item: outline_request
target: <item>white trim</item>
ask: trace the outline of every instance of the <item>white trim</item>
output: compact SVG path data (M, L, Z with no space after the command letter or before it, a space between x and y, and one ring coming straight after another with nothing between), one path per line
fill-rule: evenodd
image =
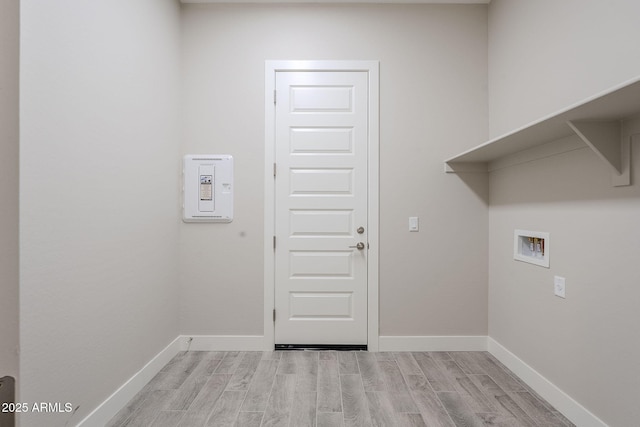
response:
M265 347L263 336L225 336L203 335L180 335L174 341L161 351L139 371L135 374L114 392L102 403L79 423L76 427L87 427L107 424L147 383L176 355L181 351L262 351Z
M379 351L487 351L487 336L380 336L379 341Z
M265 61L265 152L264 199L265 203L264 214L264 316L263 322L265 351L273 349L275 345L275 334L273 318L273 311L275 307L275 255L273 247L273 241L275 234L275 182L273 178L273 166L275 162L275 125L274 121L275 109L272 96L275 90L275 74L278 67L275 62Z
M369 124L368 169L369 173L368 180L368 228L368 288L368 350L374 352L379 351L379 143L380 139L379 132L379 61L366 61L369 78Z
M272 350L275 344L273 319L274 299L274 264L273 237L275 233L275 184L273 178L273 165L275 161L275 136L273 95L275 88L275 76L277 71L301 71L305 70L322 71L366 71L369 77L369 153L368 166L369 174L368 225L369 229L368 278L368 350L378 352L379 316L379 277L378 273L379 257L379 85L379 61L291 61L287 60L279 61L267 60L265 64L265 171L264 248L264 350Z
M483 336L380 336L376 342L379 346L375 351L488 351L554 407L575 424L584 427L609 427L604 422L491 337ZM262 336L243 336L181 335L161 351L138 372L127 381L93 411L77 424L78 427L87 427L97 425L104 425L112 418L178 353L185 350L198 351L260 351L266 348L272 349L274 345ZM193 339L189 344L189 337Z
M165 348L162 350L141 369L113 393L102 403L81 421L77 425L77 427L86 427L104 425L122 409L172 358L181 351L181 337L178 337Z
M582 427L608 427L605 423L575 400L518 357L495 340L489 337L488 340L488 351L521 379L537 393L572 422L576 425Z
M197 351L262 351L265 349L264 336L257 336L243 335L239 336L223 335L183 335L181 341L182 350ZM190 337L194 339L189 343Z

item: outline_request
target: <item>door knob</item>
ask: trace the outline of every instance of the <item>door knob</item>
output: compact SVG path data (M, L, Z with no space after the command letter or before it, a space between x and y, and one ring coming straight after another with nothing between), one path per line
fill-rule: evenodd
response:
M360 250L364 249L365 246L363 242L359 242L354 246L349 246L349 248L356 248L356 249Z
M363 234L365 230L364 227L360 226L362 227L358 227L356 231L357 231L358 234Z

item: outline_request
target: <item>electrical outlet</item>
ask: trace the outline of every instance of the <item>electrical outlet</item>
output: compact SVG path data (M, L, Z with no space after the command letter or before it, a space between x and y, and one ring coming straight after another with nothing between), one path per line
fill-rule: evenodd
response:
M554 276L554 291L555 295L562 298L566 298L565 293L565 278L563 277L558 276Z

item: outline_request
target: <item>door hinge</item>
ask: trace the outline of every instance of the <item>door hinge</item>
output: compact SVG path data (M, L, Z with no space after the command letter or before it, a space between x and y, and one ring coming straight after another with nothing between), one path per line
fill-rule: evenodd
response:
M274 88L273 95L273 102L275 106L277 102L277 92Z
M277 169L276 163L274 161L273 168L273 174L274 178L276 177L276 173Z
M273 321L275 324L276 320L276 310L274 307L273 312Z
M275 251L276 247L276 236L273 236L273 248Z

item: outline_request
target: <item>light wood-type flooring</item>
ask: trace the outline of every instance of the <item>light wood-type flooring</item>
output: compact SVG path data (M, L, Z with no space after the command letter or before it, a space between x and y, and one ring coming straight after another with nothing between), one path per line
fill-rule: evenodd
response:
M254 427L262 426L319 427L345 426L445 426L449 427L494 426L514 427L523 426L552 426L565 427L573 425L487 352L409 352L387 353L318 351L234 352L192 352L180 352L161 372L110 421L109 427L160 426L169 427L237 426Z

